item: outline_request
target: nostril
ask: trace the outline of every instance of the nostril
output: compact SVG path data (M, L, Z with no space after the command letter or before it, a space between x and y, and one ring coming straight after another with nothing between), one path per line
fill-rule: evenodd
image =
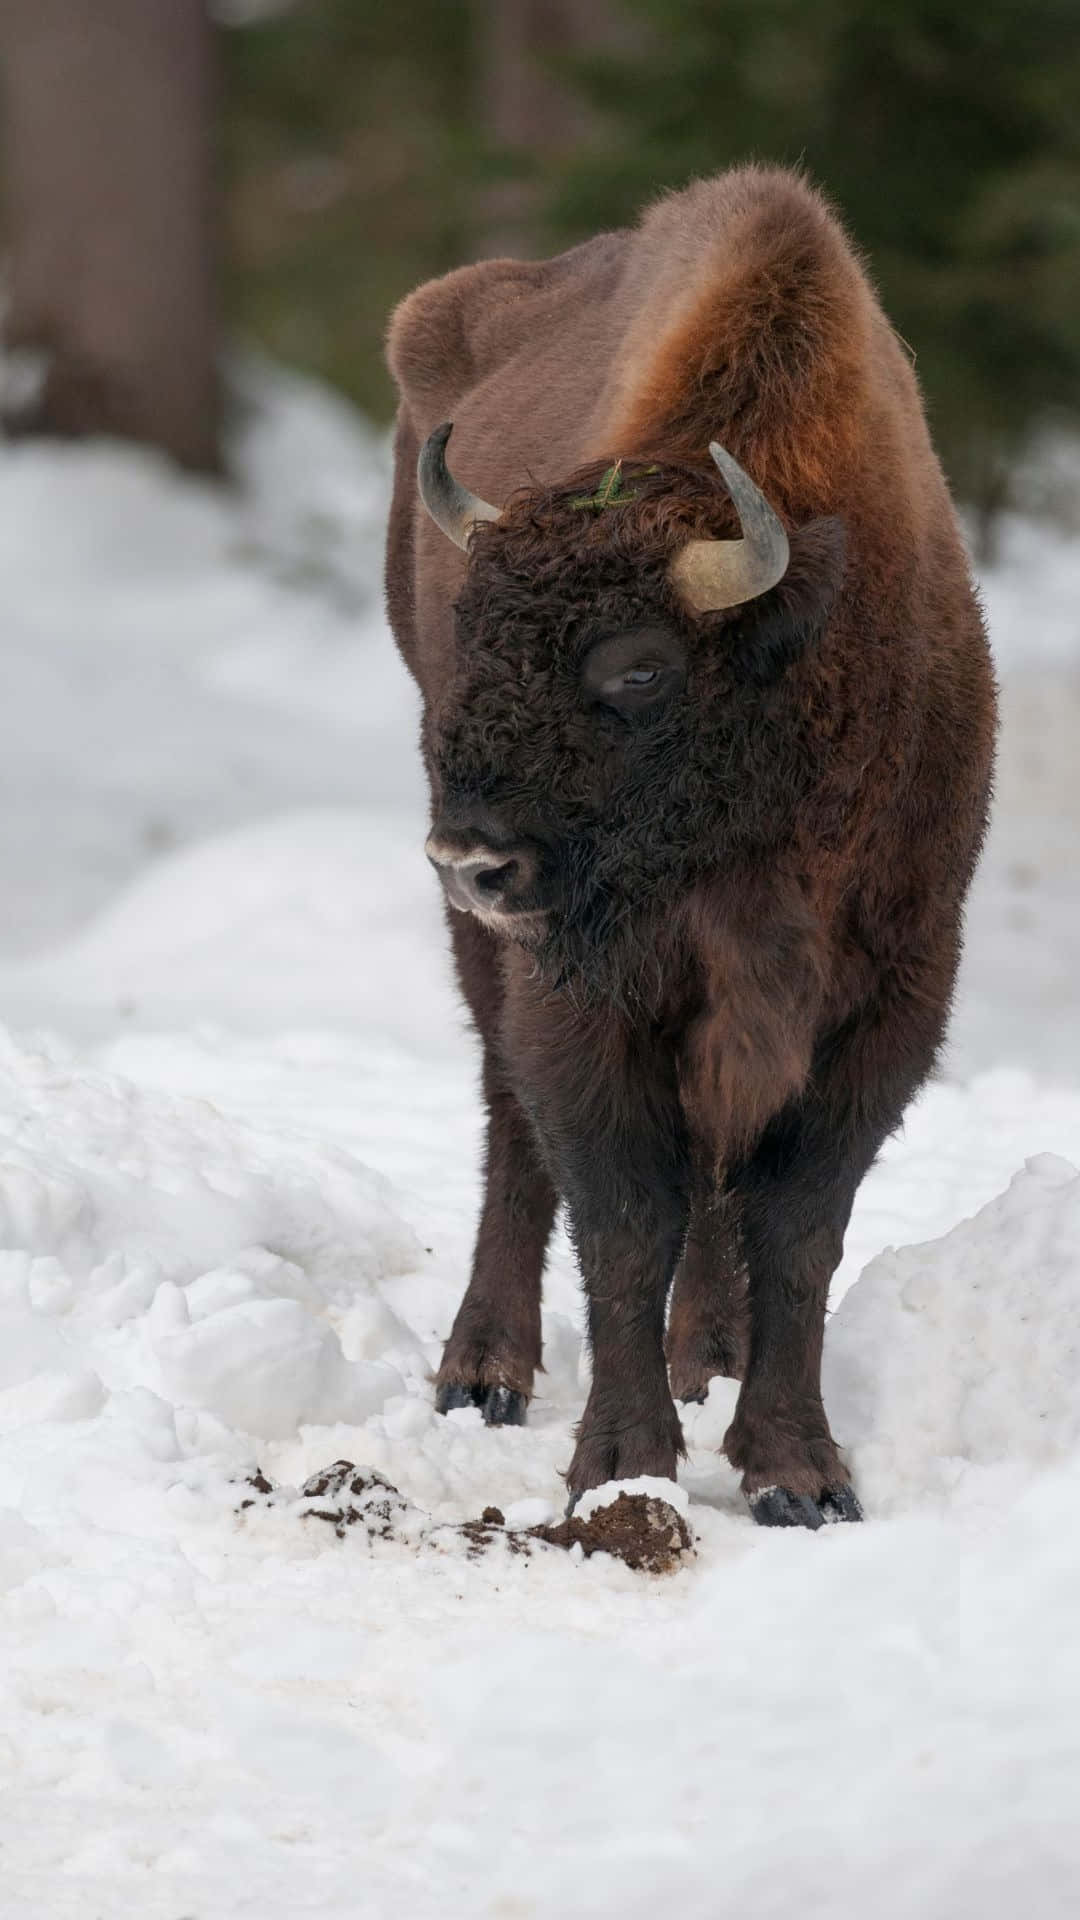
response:
M502 893L512 878L515 866L514 861L507 861L496 866L481 868L473 874L473 884L478 894L492 896Z
M537 875L537 861L528 847L516 846L501 849L484 845L483 841L462 845L464 835L457 831L454 836L434 829L426 844L427 856L437 870L449 904L460 912L475 912L486 918L496 918L523 911L529 906Z

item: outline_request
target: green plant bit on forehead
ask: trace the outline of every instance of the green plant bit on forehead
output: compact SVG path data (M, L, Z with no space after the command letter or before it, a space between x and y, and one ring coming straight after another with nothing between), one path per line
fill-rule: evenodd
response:
M627 505L638 497L636 490L628 490L624 487L621 476L622 458L606 469L594 494L574 496L569 502L571 509L601 511L606 508ZM655 465L646 469L647 474L659 471Z

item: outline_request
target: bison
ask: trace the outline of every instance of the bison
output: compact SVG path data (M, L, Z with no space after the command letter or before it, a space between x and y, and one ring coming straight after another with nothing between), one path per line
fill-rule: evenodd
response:
M632 230L604 234L552 260L480 262L419 287L392 316L388 355L400 396L386 582L394 636L423 696L422 744L433 809L427 852L443 883L459 980L483 1044L487 1180L471 1277L436 1375L438 1409L477 1404L488 1424L522 1423L541 1359L541 1280L555 1208L564 1202L586 1292L593 1379L566 1479L571 1499L610 1479L673 1474L684 1445L675 1401L702 1400L714 1373L742 1381L724 1446L758 1523L812 1527L862 1516L822 1404L820 1368L827 1296L858 1185L934 1064L945 1031L961 945L962 908L985 830L995 727L994 677L961 535L928 433L909 351L892 330L844 230L821 196L796 173L746 166L660 199Z

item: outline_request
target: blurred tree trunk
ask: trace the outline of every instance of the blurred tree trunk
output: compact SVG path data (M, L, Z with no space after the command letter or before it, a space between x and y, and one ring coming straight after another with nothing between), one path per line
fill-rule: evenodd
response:
M5 397L5 422L11 432L118 435L159 446L188 467L215 472L219 466L213 170L213 34L202 0L0 0L9 284L3 343L17 353L13 373L36 366L39 376Z
M478 15L478 104L481 121L496 151L512 163L519 158L522 174L498 182L481 193L478 209L476 250L479 255L527 257L537 251L542 182L535 177L535 165L584 140L593 128L594 115L576 91L557 74L557 57L610 49L626 41L631 31L615 0L482 0Z

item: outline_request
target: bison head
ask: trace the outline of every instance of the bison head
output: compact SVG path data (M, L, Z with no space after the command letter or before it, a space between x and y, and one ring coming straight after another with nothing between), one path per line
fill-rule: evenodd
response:
M783 837L812 772L813 749L797 725L779 724L781 682L825 626L844 566L842 529L836 520L816 520L788 537L767 501L731 456L714 444L712 469L638 461L585 469L563 486L523 490L498 511L468 492L451 475L443 457L450 428L440 428L422 451L419 474L423 502L442 529L469 553L465 583L455 609L455 664L425 715L426 741L435 791L435 819L426 848L452 905L536 952L546 972L623 995L642 988L644 958L657 950L657 927L701 880L750 847L762 852Z

